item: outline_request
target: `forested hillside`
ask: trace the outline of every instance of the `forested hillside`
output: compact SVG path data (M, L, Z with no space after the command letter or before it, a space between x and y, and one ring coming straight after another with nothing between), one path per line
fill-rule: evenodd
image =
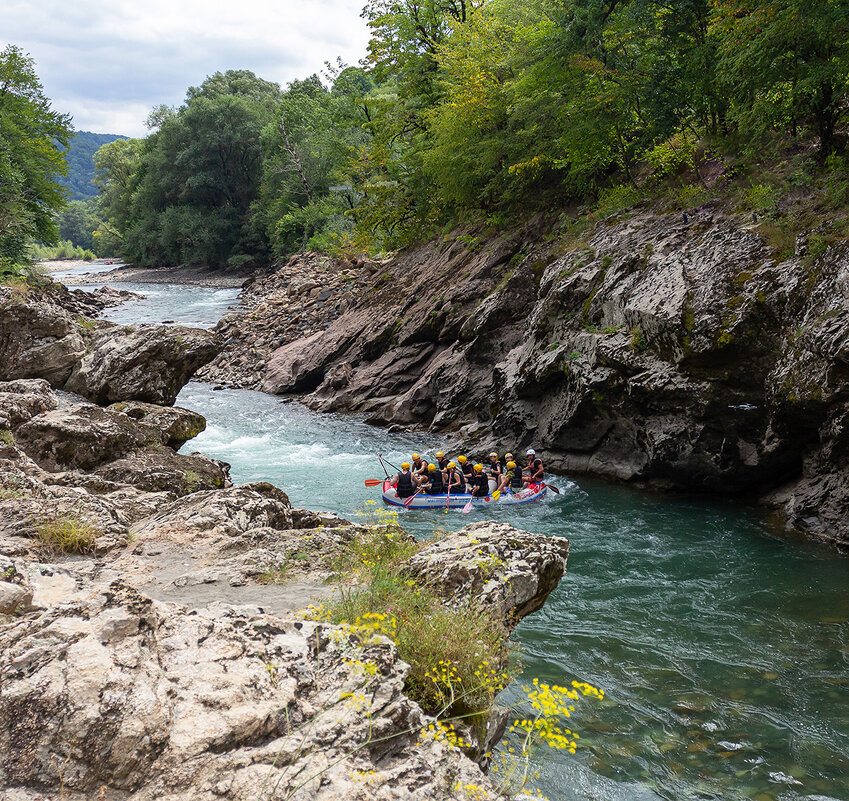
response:
M71 138L69 147L65 153L65 158L68 164L68 174L60 179L60 183L67 189L69 198L73 200L80 200L96 196L99 192L93 183L94 173L93 155L103 145L123 137L112 134L93 133L86 131L76 131Z
M650 198L670 208L691 208L712 199L767 216L780 243L821 211L833 218L849 198L844 143L849 67L849 0L683 0L671 3L652 0L522 0L403 2L372 0L363 12L373 32L364 68L329 64L325 73L294 81L284 90L245 72L218 73L188 92L184 106L156 111L150 138L109 144L97 157L109 224L121 233L126 257L143 264L207 263L220 266L259 263L304 247L350 252L392 250L471 217L500 227L534 211L567 212L569 226L587 212L605 214ZM843 211L830 233L843 234Z

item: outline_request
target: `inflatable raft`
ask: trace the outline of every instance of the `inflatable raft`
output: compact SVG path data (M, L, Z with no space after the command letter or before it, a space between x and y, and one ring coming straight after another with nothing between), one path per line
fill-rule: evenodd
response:
M449 498L446 494L430 495L423 493L417 494L407 508L413 509L464 508L471 499L473 507L493 505L512 505L528 503L538 500L546 494L548 486L544 483L531 484L517 492L503 491L497 500L493 500L491 496L481 497L475 497L468 493L451 494ZM385 504L404 507L404 499L399 497L388 481L383 481L382 497Z

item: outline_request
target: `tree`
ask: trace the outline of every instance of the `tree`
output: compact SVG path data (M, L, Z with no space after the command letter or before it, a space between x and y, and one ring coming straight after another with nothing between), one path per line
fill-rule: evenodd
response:
M56 180L57 175L66 174L67 169L62 153L69 143L71 132L71 117L53 110L37 77L33 60L18 47L11 45L0 52L0 266L26 262L27 245L33 239L53 243L57 234L54 212L65 205L65 192Z
M150 123L158 129L145 140L137 140L98 151L97 164L106 222L121 236L124 256L137 264L153 266L169 266L183 264L233 267L268 259L268 242L262 222L254 207L262 180L264 161L260 134L272 120L280 98L280 88L245 71L230 71L209 76L201 86L189 88L185 104L175 111L162 106L151 112Z
M849 0L770 0L766 2L751 0L717 0L714 27L720 38L720 66L725 87L734 99L733 116L745 133L755 134L780 127L795 135L800 125L810 127L819 140L821 157L827 156L835 146L835 134L838 123L849 111Z

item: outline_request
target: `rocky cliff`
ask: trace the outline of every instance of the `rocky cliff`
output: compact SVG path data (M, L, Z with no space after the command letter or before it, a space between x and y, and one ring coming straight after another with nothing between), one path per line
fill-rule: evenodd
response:
M849 256L844 246L807 248L807 236L799 236L794 254L777 253L752 217L734 216L706 207L691 215L636 214L600 225L582 238L537 219L523 230L492 236L473 231L445 237L403 254L364 278L348 310L334 313L325 329L284 342L267 357L262 387L268 392L300 394L318 410L363 412L375 423L453 432L467 449L536 447L555 471L594 473L664 488L758 497L782 511L790 527L827 541L849 543L849 475L845 469L846 428L843 423L849 409ZM283 311L265 310L262 329L272 341Z

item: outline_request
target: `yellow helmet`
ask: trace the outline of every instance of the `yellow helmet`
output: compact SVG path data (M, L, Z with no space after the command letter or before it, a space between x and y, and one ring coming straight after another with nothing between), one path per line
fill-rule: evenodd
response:
M507 461L512 461L513 459L514 458L512 453L505 453L505 459L509 460Z
M497 459L498 458L498 454L496 452L492 452L489 454L489 458L493 458L493 457Z
M436 457L439 458L444 458L444 452L440 451L439 450L436 454Z
M506 465L508 469L513 470L516 468L516 463L513 461L509 461Z
M411 458L415 461L419 459L420 459L420 454L416 452L414 452L413 454L412 452Z
M482 464L478 464L480 463L474 465L474 471L478 473L482 472L483 468Z
M432 463L428 465L428 471L431 472L435 472L437 469L436 465Z
M467 459L465 455L461 455L457 457L457 462L462 465L466 463Z
M447 466L449 469L453 469L457 466L456 465L454 461L450 461Z
M406 470L410 469L411 466L409 462L402 462L401 466L402 470Z

